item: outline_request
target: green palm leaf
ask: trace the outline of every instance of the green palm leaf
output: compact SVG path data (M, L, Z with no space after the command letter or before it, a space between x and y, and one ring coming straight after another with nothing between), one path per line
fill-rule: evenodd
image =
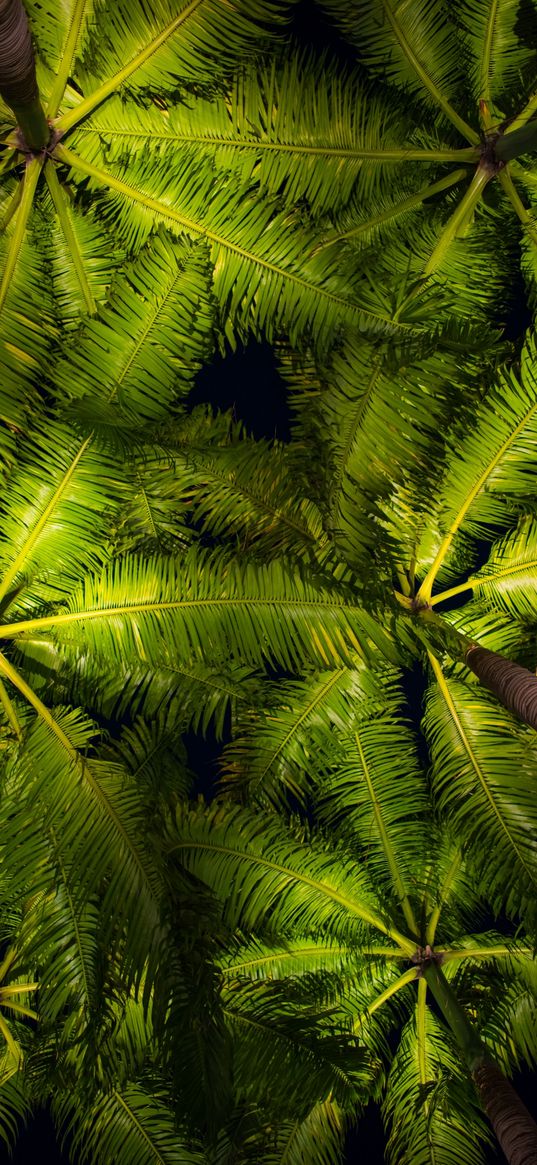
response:
M2 508L2 541L0 545L0 593L5 603L6 597L15 598L18 609L28 609L28 602L63 594L69 583L86 569L94 569L106 560L111 517L116 507L117 484L120 473L118 463L94 446L90 437L85 438L65 426L48 422L46 432L37 430L20 450L17 462L9 478L9 493L4 496ZM24 591L23 597L17 597L17 591Z
M152 1092L137 1083L129 1082L122 1088L99 1093L89 1103L81 1097L67 1093L53 1104L54 1114L64 1136L69 1136L70 1141L81 1162L93 1162L97 1165L107 1165L112 1159L120 1165L202 1165L206 1159L201 1150L193 1146L188 1137L178 1131L172 1109L163 1096Z
M255 1158L259 1165L310 1165L340 1165L345 1129L345 1120L338 1104L330 1099L315 1105L305 1119L279 1123L277 1130L268 1134L264 1148L257 1150Z
M507 92L518 95L521 80L532 66L534 55L528 38L527 17L523 8L517 0L464 0L457 10L457 17L464 30L466 44L470 51L470 66L469 73L474 101L498 102L502 109ZM512 112L508 107L506 113Z
M305 583L296 570L292 574L278 560L265 567L235 565L191 551L182 563L131 558L115 561L108 570L94 578L87 576L81 588L74 591L67 601L67 611L0 625L0 637L9 639L53 628L60 642L70 642L123 661L162 662L162 643L172 646L179 662L213 651L213 658L229 659L231 651L236 660L258 665L266 658L292 668L320 659L328 666L352 659L355 652L376 655L375 642L390 656L393 650L387 633L379 628L372 617L338 593Z
M346 731L356 702L366 707L380 700L380 684L368 670L341 668L311 676L305 681L280 683L276 689L277 703L264 708L246 711L238 719L236 740L225 752L226 782L246 793L251 801L284 803L288 793L304 802L326 770L331 767L337 747L334 732L339 736Z
M387 1160L398 1165L456 1165L463 1160L470 1165L481 1165L484 1159L483 1148L489 1136L484 1119L478 1110L472 1086L461 1069L459 1057L445 1030L425 1002L425 994L420 992L415 1014L405 1027L389 1078L389 1086L384 1107L384 1116L388 1131ZM406 1119L410 1111L413 1120Z
M212 315L204 250L198 246L173 242L162 233L155 237L136 262L112 286L108 303L94 319L88 320L66 348L55 376L57 387L67 396L82 397L82 414L86 419L113 420L116 409L124 423L151 422L162 419L176 398L186 394L192 386L194 375L211 351ZM107 352L107 376L103 385L102 352Z
M333 1015L320 1013L295 1003L284 988L272 983L241 983L236 980L226 985L223 1001L224 1016L231 1033L234 1055L234 1082L239 1101L252 1100L256 1093L260 1102L285 1112L295 1110L303 1116L318 1098L327 1099L331 1097L343 1105L355 1102L365 1090L371 1071L366 1055L349 1032L338 1031ZM256 1063L255 1082L252 1081L251 1063Z
M223 902L225 919L232 925L255 926L262 917L281 927L306 926L309 933L319 933L320 927L329 936L354 935L359 942L364 926L376 928L380 934L387 934L405 949L413 950L412 942L401 937L391 923L384 922L369 885L369 880L364 871L343 857L338 859L308 844L293 840L279 822L268 816L265 821L244 809L217 807L205 813L179 813L167 847L168 854L209 885Z
M451 103L465 98L462 64L461 44L452 25L445 18L445 10L440 0L428 0L425 5L417 0L402 7L391 0L381 0L380 4L367 0L358 11L350 13L344 0L323 0L323 6L333 15L346 38L357 47L373 74L380 75L402 88L408 88L436 111L440 112L462 132L468 141L475 142L477 137Z
M534 346L531 339L523 353L520 376L511 371L503 374L479 411L473 431L466 436L453 435L451 442L451 458L439 498L434 503L418 552L419 560L428 570L420 589L420 598L428 598L437 575L446 579L467 562L472 542L494 527L504 524L508 513L506 501L519 504L533 495L527 458L535 439L537 411Z
M469 857L478 864L483 887L499 910L504 903L509 911L521 904L524 910L530 909L537 877L537 825L533 784L533 748L528 736L485 692L443 673L439 665L434 665L438 687L432 690L428 702L424 728L430 744L433 766L432 773L435 791L441 810L449 814L450 821L468 850ZM512 869L517 868L517 886L512 883Z
M0 1137L6 1147L6 1151L10 1152L14 1144L22 1122L26 1121L30 1114L30 1103L24 1087L22 1076L8 1051L3 1051L0 1057Z

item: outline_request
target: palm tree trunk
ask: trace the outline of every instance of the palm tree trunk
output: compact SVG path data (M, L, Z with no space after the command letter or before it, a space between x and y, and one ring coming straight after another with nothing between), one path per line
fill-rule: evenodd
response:
M537 676L529 670L497 653L471 642L468 638L445 621L429 607L420 607L415 613L418 617L418 623L427 626L427 644L434 649L438 647L442 651L447 651L453 659L463 661L474 673L484 686L494 693L500 702L520 720L537 731Z
M508 1161L513 1165L537 1165L537 1126L530 1114L513 1087L493 1061L486 1059L472 1074L484 1108L494 1129L497 1138Z
M510 1165L537 1165L537 1125L510 1082L490 1056L487 1049L467 1017L454 992L444 975L435 956L423 963L423 973L428 985L457 1041L470 1070L484 1109L491 1123L497 1139Z
M21 137L21 146L33 152L46 148L50 135L50 130L40 101L37 84L33 49L27 17L21 0L0 0L0 92L4 100L12 109L16 117Z
M525 723L537 730L537 676L525 668L488 649L472 644L465 653L465 661L469 667L485 686L497 696L501 703Z

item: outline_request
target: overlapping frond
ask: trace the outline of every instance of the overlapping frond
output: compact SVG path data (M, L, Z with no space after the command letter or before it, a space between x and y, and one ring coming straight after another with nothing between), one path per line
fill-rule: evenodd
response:
M69 1138L71 1150L76 1152L80 1161L100 1165L108 1165L112 1159L120 1165L154 1165L155 1160L164 1165L204 1165L205 1156L186 1134L178 1130L169 1098L158 1087L153 1091L142 1084L130 1082L121 1087L98 1093L88 1101L83 1095L66 1092L53 1100L53 1113L62 1135Z
M86 81L83 91L94 92L105 79L118 77L114 88L124 85L135 94L149 90L167 95L187 81L213 88L215 77L221 77L248 54L259 49L264 41L283 31L288 20L288 10L273 0L239 0L223 5L216 0L181 0L180 6L173 0L159 0L148 9L142 0L121 0L101 6L99 20L93 26L75 78Z
M454 14L464 33L465 43L469 56L467 68L473 97L475 101L493 102L499 114L510 115L514 112L512 102L521 96L521 84L526 78L535 56L528 34L529 30L528 13L517 0L463 0Z
M429 693L424 728L431 749L433 788L441 810L447 815L465 849L467 859L478 869L482 888L498 910L504 907L509 911L520 909L531 918L537 877L537 820L535 810L534 745L526 730L518 726L487 692L452 676L436 666L437 685Z
M5 271L14 255L18 250L18 260L6 286L2 285L0 320L0 364L1 380L0 403L0 437L4 460L12 445L12 432L28 428L30 414L35 414L41 403L39 393L47 362L50 345L56 336L56 327L49 279L44 277L42 250L36 237L39 233L39 224L23 239L19 250L17 246L17 216L10 221L0 242L1 270ZM16 190L12 190L11 198L16 197Z
M422 571L429 568L420 593L428 598L435 578L448 579L467 565L478 538L505 525L516 506L532 504L533 490L531 462L537 431L537 387L534 343L531 337L524 351L519 375L514 369L503 373L477 413L474 425L469 433L454 432L449 440L450 462L437 499L431 498L430 515L418 549L418 560Z
M88 436L83 436L66 425L48 422L47 426L33 431L24 445L19 448L17 461L8 479L8 490L2 498L2 536L0 542L0 591L4 600L9 596L15 610L25 610L37 600L62 596L68 586L86 570L99 568L108 556L107 547L112 516L116 508L117 484L121 471L117 461L96 446Z
M466 102L463 47L452 22L447 18L442 0L429 0L425 3L415 0L402 6L393 0L369 0L351 11L344 0L322 0L323 6L333 16L344 35L358 50L372 72L403 88L408 88L438 114L442 113L470 140L477 139L457 111L462 101L463 113Z
M326 1100L317 1103L303 1120L287 1121L279 1122L276 1130L271 1130L266 1137L264 1146L256 1149L255 1159L258 1165L316 1165L340 1165L343 1146L346 1122L339 1106L334 1100Z
M467 584L478 601L484 601L505 612L513 619L534 621L537 610L537 528L533 514L521 519L515 530L493 545L489 559L480 571L470 577Z
M14 1145L22 1123L29 1117L31 1109L29 1098L24 1086L23 1077L18 1065L7 1048L3 1048L0 1058L0 1138L4 1143L6 1151L10 1152Z
M387 892L394 895L412 930L416 928L410 901L422 880L427 846L432 844L433 829L428 818L429 807L425 778L418 759L415 736L400 717L401 694L385 691L379 710L369 712L359 705L347 718L347 723L334 748L335 764L327 773L314 797L318 819L333 835L346 837L362 854L377 887L385 886Z
M407 155L412 154L398 110L380 95L366 92L356 76L344 73L327 58L297 53L261 67L239 72L227 94L210 99L194 96L176 106L168 101L134 108L116 96L97 109L78 127L76 139L83 155L96 161L99 156L109 164L120 162L127 150L136 158L142 149L150 152L154 164L165 160L172 183L182 168L181 152L203 160L217 171L230 171L240 184L253 183L263 192L283 197L289 209L304 198L317 216L327 211L332 215L348 201L359 173L361 194L368 197L396 176L402 179L412 164Z
M65 883L69 900L64 911L51 912L61 905L53 900L49 921L51 928L70 928L71 934L84 911L83 904L97 897L102 903L99 938L126 935L125 967L134 979L140 977L159 926L159 900L163 891L158 871L144 836L144 807L124 769L110 762L84 758L83 751L90 749L95 728L77 713L56 711L55 716L44 713L26 732L19 756L14 758L2 805L3 859L20 894L48 896L53 892L54 868L60 866L60 881ZM61 944L51 952L53 959L60 956Z
M68 397L82 398L81 412L85 419L113 422L116 409L124 423L151 423L166 417L169 408L191 388L195 373L211 352L213 319L209 291L206 255L204 246L171 240L163 231L153 237L136 262L114 280L107 303L96 317L88 320L65 347L55 375L56 386ZM103 377L103 352L106 352L106 373Z
M278 559L266 566L239 565L224 558L200 554L194 548L179 562L171 557L160 561L131 557L115 560L100 576L86 576L80 588L72 591L62 612L0 625L0 638L8 639L53 628L58 641L89 649L118 661L162 663L162 646L173 647L177 662L188 661L191 657L230 660L259 666L266 659L292 669L303 667L305 661L334 666L354 659L355 654L376 658L378 648L389 657L395 653L388 633L367 613L338 590L322 588L304 580L296 568L291 572Z
M427 1005L422 994L416 1006L416 1013L405 1027L391 1070L383 1110L388 1132L387 1160L398 1165L458 1165L463 1160L470 1165L482 1165L488 1133L484 1118L478 1108L472 1084L461 1065L460 1058L446 1030Z
M284 825L272 816L263 816L241 809L216 805L206 812L179 811L166 846L170 859L181 864L211 887L221 901L225 919L232 926L254 927L260 922L285 929L296 927L310 934L323 933L334 938L352 936L358 945L372 928L382 935L396 933L390 923L383 921L382 906L377 904L366 872L353 861L292 837Z
M218 173L185 151L182 168L171 187L166 160L156 162L141 151L137 158L132 155L121 166L97 165L78 152L58 146L59 157L69 168L69 180L90 182L99 217L111 224L123 245L136 253L159 223L178 233L208 240L213 268L213 287L228 338L245 335L249 329L270 339L284 332L294 344L304 338L321 350L333 343L342 327L354 327L367 334L413 335L411 324L398 324L378 303L365 276L351 288L337 257L324 250L313 255L317 235L307 223L279 210L273 199L261 199L229 175Z
M300 998L295 1001L287 986L269 982L242 982L234 978L226 984L223 995L224 1016L231 1033L234 1055L234 1082L239 1100L248 1100L256 1091L260 1102L304 1116L317 1099L326 1100L333 1096L340 1104L347 1105L358 1100L368 1081L371 1070L365 1054L350 1031L339 1029L333 1013L305 1005ZM255 1081L252 1080L252 1063L256 1064Z
M225 752L226 782L251 800L284 804L289 793L301 801L312 795L321 776L333 766L335 756L340 754L340 743L354 717L356 706L367 707L380 702L382 681L365 668L359 669L342 668L310 675L307 680L279 683L272 694L277 700L266 707L246 710L237 722L236 738Z

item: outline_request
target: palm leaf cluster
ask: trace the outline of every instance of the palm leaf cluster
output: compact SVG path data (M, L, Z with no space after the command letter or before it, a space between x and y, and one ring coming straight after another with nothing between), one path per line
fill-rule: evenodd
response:
M333 1165L343 1159L346 1133L372 1100L382 1107L388 1163L484 1163L492 1138L478 1073L501 1070L505 1080L536 1061L536 737L469 670L474 643L535 671L537 349L512 315L524 292L528 320L535 297L533 7L513 0L465 0L448 13L442 3L322 0L318 19L331 21L357 61L346 66L297 42L293 6L265 0L70 1L60 7L26 0L37 74L14 91L0 44L2 229L1 334L0 751L0 1135L8 1145L33 1109L46 1104L74 1161L192 1165ZM234 416L188 402L198 372L213 356L253 337L271 341L290 395L291 442L254 439ZM182 738L210 732L222 745L217 789L198 801ZM6 0L0 18L20 20L21 7Z

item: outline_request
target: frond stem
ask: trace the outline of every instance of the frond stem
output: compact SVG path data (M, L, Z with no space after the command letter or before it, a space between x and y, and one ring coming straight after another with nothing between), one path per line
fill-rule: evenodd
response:
M505 136L508 136L526 124L533 116L537 111L537 90L529 99L525 107L513 119L504 131Z
M375 227L396 217L413 208L421 205L424 200L460 182L468 177L468 170L460 168L453 171L449 175L396 203L383 212L359 224L358 226L337 234L317 247L315 253L322 251L342 240L353 239Z
M63 134L76 125L122 85L137 70L145 64L154 54L202 4L204 0L192 0L183 11L177 16L151 41L115 74L79 103L76 107L57 119L56 128Z
M22 740L22 728L15 708L9 696L2 680L0 680L0 701L12 730L19 742Z
M418 929L408 895L383 818L381 805L376 795L368 764L358 732L355 732L355 740L363 775L368 791L383 851L391 873L405 920L410 931L417 939L418 935Z
M415 980L419 974L419 969L413 966L402 974L398 979L387 988L374 1000L366 1008L365 1013L368 1017L374 1014L380 1007L409 983ZM356 1034L362 1025L364 1017L360 1016L353 1024L353 1033Z
M468 188L456 209L444 228L424 269L423 276L429 276L441 265L449 247L456 237L463 233L471 220L473 213L485 187L494 175L486 166L479 165Z
M507 167L505 167L498 175L502 187L527 234L534 246L537 246L537 226L533 216L524 205L520 197Z
M79 247L77 238L70 219L65 194L58 178L52 162L47 162L44 172L47 183L64 237L87 311L90 315L95 313L96 305L86 274L82 255Z
M448 868L442 885L440 889L439 901L434 908L428 921L426 929L426 944L433 948L437 928L443 907L447 901L454 880L462 862L462 852L457 850ZM434 669L434 665L436 662L431 655L429 657Z
M9 291L12 277L15 270L33 204L33 200L42 165L41 158L34 157L27 163L23 180L23 188L15 224L15 228L9 246L5 266L0 286L0 313L3 308Z
M68 34L61 56L60 66L51 90L48 101L47 110L48 117L51 121L56 117L60 103L63 97L66 85L72 69L73 62L77 48L82 22L87 4L87 0L76 0Z
M499 945L495 947L472 947L460 949L446 949L436 948L435 953L440 956L443 964L450 961L459 961L466 958L481 959L509 957L514 958L518 956L526 957L533 960L535 956L532 948L521 948L513 949L504 945Z

